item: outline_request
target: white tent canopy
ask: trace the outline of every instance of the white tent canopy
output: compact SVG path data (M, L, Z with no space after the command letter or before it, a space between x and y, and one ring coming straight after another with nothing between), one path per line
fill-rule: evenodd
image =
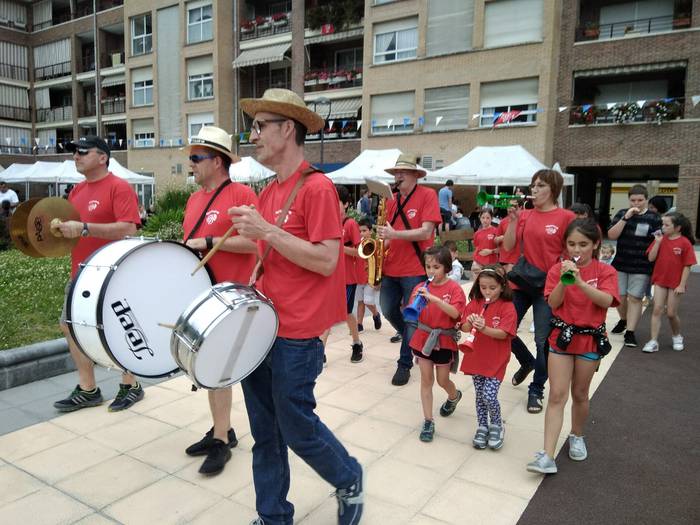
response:
M26 178L23 174L31 168L32 164L24 164L14 163L4 170L0 176L0 180L4 181L8 183L14 183L25 182Z
M466 185L515 186L528 186L534 173L539 170L549 168L521 146L515 145L513 146L487 147L477 147L453 163L430 174L430 182L443 182L451 178L456 185ZM574 185L574 175L562 173L565 185L570 186ZM554 168L560 170L557 163Z
M260 181L271 177L275 175L275 172L267 168L250 156L242 157L240 162L232 163L229 169L229 174L232 181L243 183L250 183Z
M76 170L74 161L66 160L62 162L52 162L38 161L33 164L13 164L0 174L0 179L10 183L44 183L75 184L84 180L84 176ZM153 178L135 173L122 166L116 159L111 158L109 162L109 170L117 176L124 179L131 184L153 184Z
M401 153L400 149L372 150L367 149L361 152L358 156L345 166L335 171L326 174L335 184L364 184L365 177L371 177L390 183L394 181L394 177L384 170L395 166L396 161Z

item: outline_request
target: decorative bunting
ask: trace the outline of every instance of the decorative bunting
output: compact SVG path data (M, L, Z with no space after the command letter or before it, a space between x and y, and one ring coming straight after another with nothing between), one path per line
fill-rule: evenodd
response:
M582 106L582 109L583 113L587 113L592 107L594 105L590 104L586 104Z
M691 99L694 107L700 103L700 95L695 95L697 96L692 96Z
M403 125L406 127L410 125L411 123L411 119L408 117L404 117L403 120Z
M121 147L123 143L123 139L120 138L118 141L120 147Z
M646 100L637 100L636 103L637 105L640 109L643 108L646 102Z
M361 127L363 121L362 120L358 120L357 123L357 130L359 131Z
M377 126L377 122L374 118L372 121L371 119L371 127L373 128Z
M329 131L331 131L335 122L334 120L329 120L328 123L328 127Z
M173 147L173 141L172 137L169 141L169 146L172 147Z
M26 138L25 137L21 137L20 142L22 146L26 146L27 142Z
M183 140L182 138L178 138L178 145L181 146L183 145Z
M607 109L610 110L615 107L617 103L613 102L610 102L606 104Z
M47 144L44 146L45 152L48 151L48 150L51 146L48 144Z
M39 146L40 142L40 138L37 137L34 139L36 146Z
M394 119L392 118L393 119L389 119L388 118L387 123L386 127L388 128L391 127L392 124Z
M341 130L346 128L348 121L349 120L342 120L341 123Z
M56 139L54 137L50 137L49 142L51 146L54 146L56 142Z
M519 110L510 110L512 111L502 112L496 115L493 122L494 129L497 125L502 124L510 123L523 112Z
M481 116L480 113L477 113L472 115L472 120L474 120L480 117Z
M159 144L160 142L160 147L164 147L165 141L165 140L161 138Z
M435 120L435 126L437 127L443 118L443 116L437 116Z
M423 116L422 116L418 118L418 122L419 126L423 127L425 122L425 120Z
M558 112L560 113L565 111L569 108L566 106L561 106L559 107L558 108Z
M6 137L5 140L8 146L11 144L11 137Z
M131 146L132 144L132 139L127 139L127 146Z

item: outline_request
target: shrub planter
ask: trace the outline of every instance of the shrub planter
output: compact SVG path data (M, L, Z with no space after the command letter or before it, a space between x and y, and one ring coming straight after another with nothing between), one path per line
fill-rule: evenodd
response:
M0 391L76 370L75 366L69 352L65 337L16 348L0 351Z

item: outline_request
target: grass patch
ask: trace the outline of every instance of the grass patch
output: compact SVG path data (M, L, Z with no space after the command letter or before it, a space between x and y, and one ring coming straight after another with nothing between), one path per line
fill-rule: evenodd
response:
M70 257L54 258L31 258L14 249L0 252L0 289L2 296L0 303L0 350L57 338L62 336L58 323L63 301L65 285L70 277Z

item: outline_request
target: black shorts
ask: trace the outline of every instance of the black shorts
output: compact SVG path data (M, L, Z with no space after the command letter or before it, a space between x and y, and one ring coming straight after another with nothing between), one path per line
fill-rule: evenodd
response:
M415 358L422 359L426 359L430 361L436 365L450 365L455 357L455 352L449 349L443 349L433 350L429 356L424 355L422 352L412 349L413 354Z
M355 296L357 285L355 284L347 284L346 287L346 308L347 314L351 314L354 308Z
M442 219L443 223L450 224L452 220L452 212L448 210L441 208L440 207L440 212Z

